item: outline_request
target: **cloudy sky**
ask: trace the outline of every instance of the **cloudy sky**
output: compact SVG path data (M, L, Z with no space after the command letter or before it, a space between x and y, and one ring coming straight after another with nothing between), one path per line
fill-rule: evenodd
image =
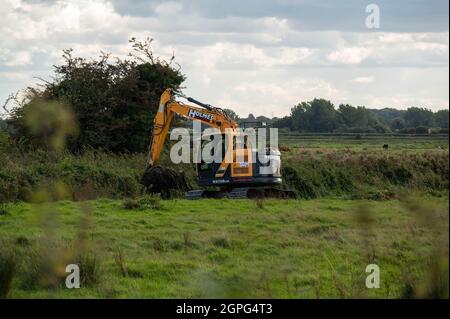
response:
M157 55L168 58L174 53L187 79L185 93L198 99L218 106L232 108L243 117L250 112L259 115L276 116L287 115L294 104L317 97L330 98L335 104L346 103L377 108L387 107L406 108L410 106L424 106L435 110L449 107L449 0L348 0L344 1L320 0L205 0L173 1L140 0L0 0L0 101L2 105L9 93L38 82L35 77L50 78L53 65L61 62L61 49L73 48L76 54L88 57L97 56L101 49L122 57L129 49L128 39L132 37L143 39L148 36L155 38L154 50ZM380 29L368 29L365 23L367 15L366 6L371 3L377 4L380 10Z

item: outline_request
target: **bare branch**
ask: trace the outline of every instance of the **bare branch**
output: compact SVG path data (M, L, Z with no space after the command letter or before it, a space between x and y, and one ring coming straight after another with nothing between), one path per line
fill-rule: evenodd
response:
M2 107L6 114L11 115L12 111L7 108L9 103L12 101L18 103L18 96L19 92L18 90L15 94L11 93L9 95L5 101Z

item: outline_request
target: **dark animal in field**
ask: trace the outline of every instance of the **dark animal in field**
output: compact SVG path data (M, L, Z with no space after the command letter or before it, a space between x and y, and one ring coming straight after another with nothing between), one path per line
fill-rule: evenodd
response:
M387 150L389 147L389 145L388 144L384 144L383 147L383 149Z
M182 191L184 192L192 189L184 174L181 172L179 173L171 169L158 166L153 166L147 168L143 175L141 179L141 183L146 187L147 192L152 193L160 193L163 198L171 198L171 190Z

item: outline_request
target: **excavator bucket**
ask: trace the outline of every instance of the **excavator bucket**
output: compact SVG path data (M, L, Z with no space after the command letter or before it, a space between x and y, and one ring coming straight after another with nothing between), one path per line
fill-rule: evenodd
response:
M147 192L152 193L159 193L164 198L170 198L173 191L185 192L191 190L192 188L185 176L183 172L177 172L171 169L160 166L148 166L141 178L141 184L145 186Z

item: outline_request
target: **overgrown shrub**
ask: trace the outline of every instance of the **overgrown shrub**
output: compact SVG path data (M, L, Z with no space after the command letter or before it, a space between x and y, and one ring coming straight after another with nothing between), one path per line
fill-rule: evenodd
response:
M42 87L28 88L25 92L25 100L11 99L10 109L12 116L7 120L16 141L21 140L32 148L39 147L48 142L47 135L63 131L72 127L61 123L72 124L76 118L80 134L68 139L68 146L71 151L81 151L85 146L116 152L142 152L147 149L149 141L149 132L154 114L158 106L160 96L166 88L178 89L185 78L173 64L173 58L167 61L154 56L151 47L152 39L141 42L131 39L132 51L127 59L116 58L112 59L109 54L103 53L97 59L87 59L74 56L72 49L63 50L64 63L55 67L55 73L51 81L43 83ZM56 106L61 111L58 118L45 116ZM63 104L73 111L74 119L68 121L73 116L65 116ZM64 119L55 121L51 119Z
M314 186L310 181L302 177L293 167L289 166L284 166L282 169L282 174L284 181L284 183L290 187L293 187L294 189L301 198L314 198L319 195Z
M83 286L92 286L98 283L100 280L101 275L99 259L96 253L92 251L89 251L79 254L76 263L79 267L80 271L80 284Z
M223 235L217 236L212 238L212 242L214 246L222 248L231 248L231 241L227 235L225 234L221 234Z
M300 198L315 198L321 196L349 196L353 198L388 199L394 197L393 189L401 191L402 188L414 189L428 192L445 191L448 187L449 177L448 151L429 151L428 152L403 154L359 153L353 155L332 153L320 157L308 158L301 160L286 159L283 165L282 172L283 180L286 187L294 190Z
M4 203L0 203L0 216L5 215L9 214L8 213L7 205Z
M54 288L62 284L63 280L62 274L57 272L55 263L48 251L40 247L30 251L24 260L22 265L22 269L21 273L22 275L21 288L27 290L32 290L37 288L37 287Z
M4 250L1 246L0 248L0 299L8 297L10 292L13 278L16 271L16 257L12 252Z
M123 205L125 209L133 210L140 209L153 209L158 210L162 208L163 207L161 199L161 196L158 194L148 194L136 199L129 198L124 200Z
M407 134L416 134L416 128L412 127L408 128L405 128L401 130L400 129L400 133Z
M0 153L0 202L36 200L43 191L47 192L46 198L55 200L65 198L75 200L93 199L101 197L124 199L129 198L138 201L138 205L153 209L161 209L162 202L160 198L144 194L140 180L146 160L146 154L117 154L88 149L76 155L66 152L55 155L42 151L32 152L22 152L15 148L7 153ZM373 189L392 189L411 188L428 192L448 190L449 178L448 150L403 153L385 152L343 152L322 150L300 156L294 151L283 154L282 173L283 183L282 187L294 190L300 198L315 198L323 196L346 196L371 197ZM196 181L191 164L180 164L172 167L178 170L182 169L191 184L195 187ZM0 205L0 215L7 212L6 205ZM166 161L168 154L164 152L162 160ZM63 185L64 192L61 192L59 185ZM180 193L179 197L184 197L184 193Z
M132 210L141 208L141 206L138 200L130 198L128 198L123 201L123 206L125 209Z
M256 198L255 200L255 204L257 209L263 209L265 205L264 204L264 199L260 198Z
M154 209L158 210L162 208L162 203L160 194L149 194L144 196L139 199L139 204L140 202L141 207L146 208Z
M6 152L8 151L10 147L9 134L4 130L0 129L0 152Z
M416 128L416 134L429 134L429 130L428 127L423 126L419 126L417 127Z

